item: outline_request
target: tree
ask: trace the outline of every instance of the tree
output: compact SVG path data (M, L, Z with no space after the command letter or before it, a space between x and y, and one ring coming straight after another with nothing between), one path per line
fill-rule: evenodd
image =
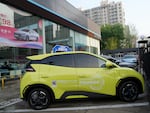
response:
M113 49L116 49L117 45L117 38L113 37L111 37L108 39L107 46L108 50L110 47L113 51Z
M125 42L124 40L125 44L125 47L128 48L132 48L136 47L137 33L137 32L134 25L126 25L125 28L124 32L125 36Z
M101 28L101 34L102 38L101 49L108 49L112 50L113 49L122 48L121 42L122 42L123 39L124 41L124 30L123 25L119 24L109 25L108 23L107 25L103 25Z

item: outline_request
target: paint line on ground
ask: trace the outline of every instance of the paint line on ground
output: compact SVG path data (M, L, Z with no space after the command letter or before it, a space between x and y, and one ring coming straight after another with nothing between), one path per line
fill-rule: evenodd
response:
M112 108L110 109L115 108L124 108L129 107L127 108L132 107L138 107L142 106L140 107L144 106L148 106L150 104L148 102L145 102L141 103L135 103L123 104L109 105L94 106L90 106L80 107L73 107L59 108L50 108L42 110L38 110L28 109L21 109L13 110L3 111L3 113L6 112L7 113L7 112L11 113L11 112L16 113L31 112L29 113L33 112L37 112L35 113L40 112L46 112L51 111L49 112L58 111L66 111L81 110L87 110L102 109L108 109Z
M0 109L4 109L6 107L13 105L22 101L21 99L17 98L13 99L8 100L10 101L5 101L0 103Z

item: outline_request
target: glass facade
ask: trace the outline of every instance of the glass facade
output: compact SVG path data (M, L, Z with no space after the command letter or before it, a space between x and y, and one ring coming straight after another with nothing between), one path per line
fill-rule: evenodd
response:
M56 44L61 45L69 46L73 51L88 51L97 54L101 53L100 52L100 40L96 39L80 33L69 28L53 22L31 14L8 6L4 4L0 3L0 7L4 9L0 11L0 67L4 62L8 62L14 65L15 68L20 68L24 66L26 56L39 54L46 53L51 53L53 48Z

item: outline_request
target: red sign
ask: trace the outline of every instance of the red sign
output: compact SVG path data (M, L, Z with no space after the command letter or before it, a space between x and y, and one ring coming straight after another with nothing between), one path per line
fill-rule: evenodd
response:
M4 26L0 26L0 45L5 45L13 47L18 47L29 48L42 49L42 37L40 36L39 35L35 30L29 29L21 29L17 30L16 28Z

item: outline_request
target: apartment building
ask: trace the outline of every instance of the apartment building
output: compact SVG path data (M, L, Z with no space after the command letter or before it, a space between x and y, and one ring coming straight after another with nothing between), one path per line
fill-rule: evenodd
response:
M108 2L108 0L102 0L100 4L100 6L85 10L83 10L83 13L88 17L93 20L93 21L99 25L112 24L114 24L119 23L124 25L125 23L125 13L124 11L122 2Z

